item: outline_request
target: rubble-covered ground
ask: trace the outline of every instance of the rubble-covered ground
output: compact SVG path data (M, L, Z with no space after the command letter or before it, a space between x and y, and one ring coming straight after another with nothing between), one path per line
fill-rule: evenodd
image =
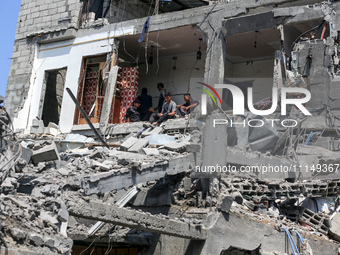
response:
M319 254L322 245L328 244L327 252L337 250L340 239L339 197L340 183L331 171L305 174L305 170L278 176L262 176L257 173L243 174L239 172L204 175L195 173L195 166L202 164L202 133L207 132L207 125L196 119L179 119L166 122L164 126L144 131L142 135L135 136L142 128L142 123L129 123L110 126L105 135L110 148L96 142L93 135L61 134L54 124L49 127L49 133L41 133L31 130L31 134L15 134L10 128L10 121L2 114L2 134L0 203L1 219L0 231L1 245L0 254L82 254L88 254L99 247L108 254L113 250L133 246L138 254L153 254L160 234L200 240L211 241L211 236L225 224L231 224L230 229L226 228L225 233L238 232L233 225L239 220L260 229L264 226L272 231L264 240L249 240L249 244L239 244L249 239L234 241L232 245L225 247L221 254L280 254L291 254L292 247L296 245L302 254ZM228 144L226 160L238 169L242 166L256 164L288 164L307 161L337 164L340 157L338 148L334 149L338 139L333 139L333 150L326 148L329 135L313 137L306 144L306 136L298 137L296 132L278 126L274 127L267 126L260 132L254 129L225 127L229 136L222 139ZM285 235L288 230L286 240L275 248L271 246L278 236ZM253 232L253 228L240 228L246 237ZM98 228L92 229L100 218L107 221ZM109 218L111 214L120 212L122 217ZM297 140L297 145L286 143L293 139ZM182 229L177 231L171 228L172 224ZM290 241L289 235L293 235L295 242ZM246 118L258 119L250 114Z

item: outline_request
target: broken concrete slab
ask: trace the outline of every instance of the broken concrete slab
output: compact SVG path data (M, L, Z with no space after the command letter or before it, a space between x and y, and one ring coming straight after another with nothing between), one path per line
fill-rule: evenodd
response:
M153 166L153 167L146 168L141 171L137 169L126 169L114 170L107 172L83 177L81 181L81 185L86 195L103 193L111 191L116 189L120 189L138 184L162 178L167 175L172 175L184 172L192 171L193 167L194 158L193 154L187 154L189 155L180 156L172 159L168 162L163 162L162 164Z
M128 149L128 152L132 152L139 153L143 151L141 150L149 144L149 141L147 140L143 140L141 139L137 141L133 146Z
M91 168L96 169L94 168L98 168L103 171L109 171L112 167L112 165L102 163L95 160L92 160L91 163Z
M156 148L143 148L143 152L147 155L158 155L160 154L158 149Z
M51 145L47 145L42 148L35 151L34 150L31 158L34 165L36 165L40 162L43 162L55 160L60 160L59 154L55 143L53 140Z
M107 205L103 203L93 202L92 203L76 202L78 203L68 202L68 207L70 214L79 217L96 220L137 229L148 231L156 233L174 236L187 238L195 240L205 240L207 237L207 232L204 227L169 219L159 216L152 215L147 213L114 206Z
M124 151L128 151L134 144L138 142L139 139L135 137L130 137L127 139L121 144L120 149L120 150Z
M168 143L164 146L166 150L167 149L172 151L181 152L185 151L187 143L183 142L170 142L172 143Z
M333 218L331 221L331 226L329 230L329 234L333 237L332 238L338 241L340 241L340 215L338 212Z
M126 161L130 161L132 162L136 160L141 160L145 159L145 156L140 154L136 154L134 153L121 151L115 150L110 150L109 152L109 156L112 157L118 158L119 159L123 159L123 157Z
M246 166L251 166L256 167L252 170L247 173L257 176L261 179L279 179L281 180L287 178L290 174L294 174L300 170L299 165L297 162L290 160L285 157L275 156L269 156L258 152L254 153L243 151L239 149L228 146L226 159L229 164L233 165ZM285 171L269 171L270 166L279 166L285 169Z
M142 138L143 137L151 135L161 134L163 131L163 127L159 126L158 126L154 128L149 128L145 130L142 134Z

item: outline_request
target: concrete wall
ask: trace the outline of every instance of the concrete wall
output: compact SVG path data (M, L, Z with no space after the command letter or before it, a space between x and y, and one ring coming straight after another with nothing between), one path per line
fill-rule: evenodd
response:
M31 124L33 119L39 115L40 100L44 81L45 71L63 68L67 68L61 112L59 126L62 132L68 132L72 129L75 106L65 89L69 87L76 96L77 94L82 58L85 56L90 56L108 53L112 51L113 39L107 39L107 32L90 35L84 35L73 40L51 43L37 46L35 58L33 62L33 72L30 78L28 95L23 108L19 112L17 118L14 119L15 128L22 128L27 129ZM124 32L132 32L133 28L125 28ZM116 30L116 35L119 35L119 30Z
M274 66L274 59L269 59L267 60L255 61L252 63L236 63L234 64L226 60L225 71L225 79L235 82L253 81L253 101L254 103L264 98L268 97L272 97L273 78Z
M200 100L201 91L195 87L202 87L196 82L203 82L204 74L204 55L201 60L196 60L196 52L177 56L176 66L176 70L172 70L175 63L174 56L170 56L159 58L159 69L157 73L157 60L154 55L154 60L152 65L148 65L148 72L146 75L146 64L141 64L139 67L139 95L142 88L147 86L148 90L148 94L153 97L153 106L156 107L158 103L159 92L156 86L160 82L162 82L169 93L173 94L172 99L178 104L184 104L183 95L174 95L176 94L191 93L193 99Z
M122 1L112 1L109 11L106 16L105 18L107 18L109 22L110 23L114 23L138 18L146 17L152 14L154 10L151 8L146 4L140 1L132 1L124 0Z
M22 0L21 8L19 14L17 26L13 53L10 71L7 85L5 105L11 116L14 116L15 111L27 97L27 93L29 88L32 69L37 46L36 42L41 36L35 37L40 34L40 35L50 31L61 31L70 28L77 28L80 8L80 4L78 0L57 0L53 1L45 0Z

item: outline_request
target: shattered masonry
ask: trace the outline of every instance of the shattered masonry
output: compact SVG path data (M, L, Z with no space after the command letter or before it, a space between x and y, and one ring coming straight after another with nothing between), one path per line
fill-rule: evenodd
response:
M340 239L340 180L339 175L340 153L340 68L339 59L340 3L336 1L297 0L227 1L176 0L156 2L147 0L121 1L97 0L22 0L5 99L0 97L0 161L0 254L214 254L338 254ZM152 97L154 107L160 95L155 84L163 83L175 102L183 104L183 94L190 92L194 100L200 100L202 90L197 89L199 82L211 85L233 83L248 97L247 88L252 87L254 107L260 111L271 107L272 88L307 88L311 93L311 100L304 105L312 115L305 116L295 107L288 107L289 116L281 116L279 106L273 114L262 116L246 111L244 116L232 116L233 100L229 92L217 90L223 102L220 108L208 103L208 115L202 115L198 106L186 117L168 120L163 125L142 131L144 122L124 123L123 118L127 109L145 86ZM70 97L67 89L72 92L104 142L100 141ZM238 171L213 172L196 171L226 165ZM214 119L231 120L239 125L213 125ZM284 119L296 120L297 126L287 128L281 124ZM295 171L262 171L278 165ZM253 128L239 123L264 123L261 128ZM239 171L253 166L262 167L261 171ZM288 95L295 99L304 97L299 93Z

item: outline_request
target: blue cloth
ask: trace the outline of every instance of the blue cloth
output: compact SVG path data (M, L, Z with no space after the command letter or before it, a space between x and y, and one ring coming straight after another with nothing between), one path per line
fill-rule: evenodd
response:
M144 39L145 33L147 32L149 25L150 16L148 16L146 22L145 21L144 26L142 32L142 33L138 41L138 42L142 42Z

